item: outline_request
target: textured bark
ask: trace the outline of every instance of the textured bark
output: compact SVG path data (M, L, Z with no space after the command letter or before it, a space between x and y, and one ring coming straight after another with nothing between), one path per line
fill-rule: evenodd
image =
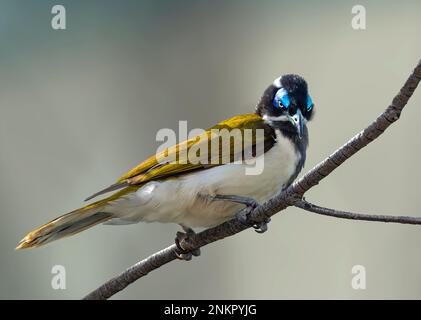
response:
M401 217L379 216L356 214L319 207L302 200L304 193L316 185L349 158L378 137L393 123L399 119L401 112L412 95L421 79L421 59L418 64L390 105L372 123L324 160L317 165L301 178L295 182L283 192L255 209L250 215L252 220L260 222L290 206L296 206L315 213L342 218L363 220L419 224L419 218ZM178 249L174 244L137 263L86 296L84 299L107 299L150 272L173 260L177 259L176 253ZM231 220L213 228L205 230L181 242L182 249L190 251L230 236L249 228L236 220Z

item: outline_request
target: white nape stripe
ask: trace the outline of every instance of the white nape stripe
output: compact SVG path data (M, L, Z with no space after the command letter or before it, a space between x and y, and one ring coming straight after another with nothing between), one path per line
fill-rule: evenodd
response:
M277 78L276 78L273 83L273 85L277 88L281 88L281 76Z
M289 121L288 117L286 115L282 115L277 117L265 115L262 116L264 117L262 117L264 121Z

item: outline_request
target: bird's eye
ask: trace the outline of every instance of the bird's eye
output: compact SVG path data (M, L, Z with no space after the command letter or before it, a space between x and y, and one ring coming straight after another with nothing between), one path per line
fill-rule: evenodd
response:
M289 108L290 104L290 100L287 92L284 88L280 88L277 92L274 99L273 103L276 108L285 109L285 110Z
M310 111L313 107L313 102L310 96L308 94L307 99L307 111Z

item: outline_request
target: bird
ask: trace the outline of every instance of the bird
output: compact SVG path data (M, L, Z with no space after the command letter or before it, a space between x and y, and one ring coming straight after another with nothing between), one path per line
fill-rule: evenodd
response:
M264 91L253 113L238 115L219 123L199 135L168 148L148 158L119 178L117 182L86 199L88 201L99 196L103 198L57 218L28 233L19 243L15 249L34 248L77 233L101 223L113 225L121 225L142 222L176 223L180 225L185 232L178 232L175 242L180 250L179 259L190 260L192 255L199 255L200 251L184 252L180 245L180 240L194 233L194 228L209 228L220 224L231 219L236 219L255 228L258 233L266 232L269 219L258 223L250 220L249 214L254 208L287 188L295 180L305 164L309 138L307 124L314 116L314 104L309 94L307 82L298 74L285 74L275 79ZM194 152L200 161L193 161L185 155L195 148L209 151L212 141L219 141L223 138L221 132L235 132L240 132L241 142L229 140L228 155ZM262 164L262 170L256 174L246 174L259 160ZM252 132L247 139L245 134L248 130Z

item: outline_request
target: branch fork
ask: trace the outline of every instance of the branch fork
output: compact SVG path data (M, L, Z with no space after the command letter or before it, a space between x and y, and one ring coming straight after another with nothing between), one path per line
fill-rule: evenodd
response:
M421 218L416 217L372 215L342 211L321 207L306 201L303 196L308 190L315 186L348 159L377 138L393 123L399 119L402 111L421 80L421 59L414 70L392 102L372 123L312 169L280 194L254 209L250 214L252 220L258 222L266 219L290 206L295 206L309 212L339 218L357 220L412 224L416 225L421 224ZM177 259L177 246L174 244L140 261L87 295L84 299L94 299L101 300L109 298L140 278L168 263ZM249 227L234 219L220 225L189 236L181 242L181 247L187 251L194 251L208 244L233 235L249 228Z

